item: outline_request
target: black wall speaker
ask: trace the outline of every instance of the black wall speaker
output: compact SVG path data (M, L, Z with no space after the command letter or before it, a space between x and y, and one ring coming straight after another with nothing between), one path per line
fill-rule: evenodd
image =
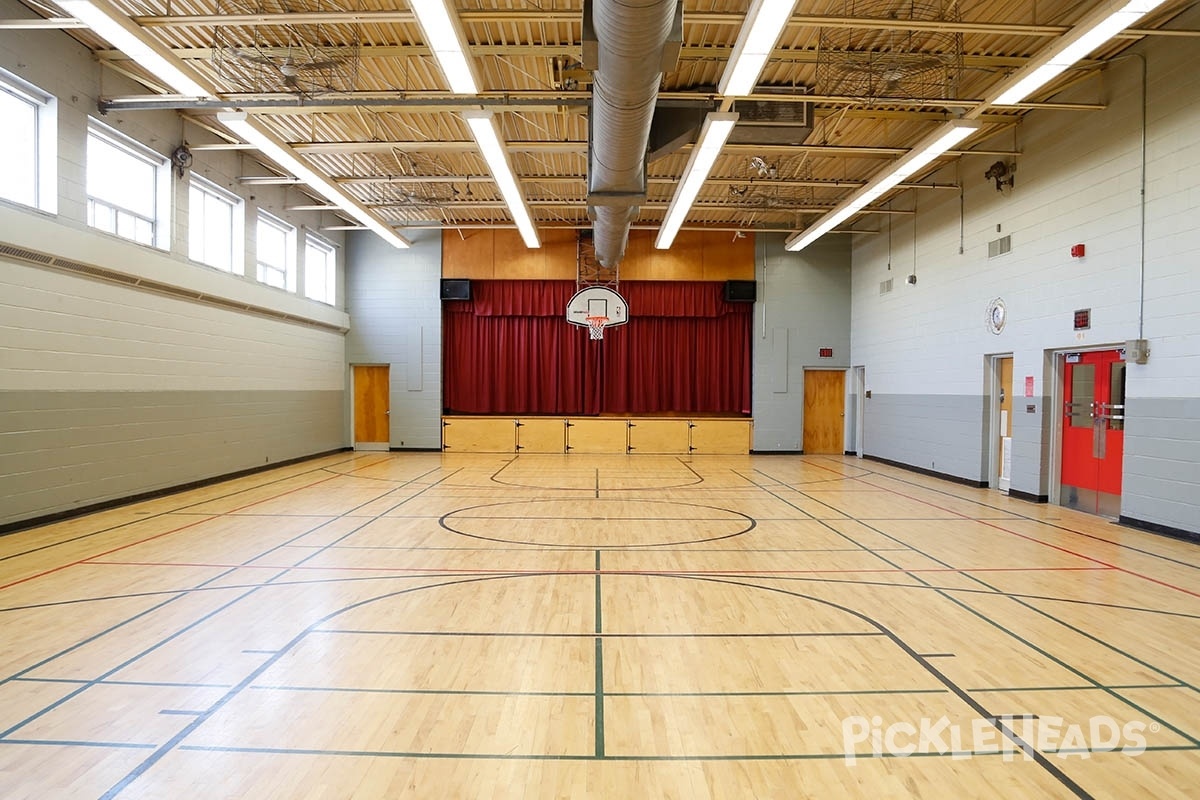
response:
M469 279L444 279L441 280L441 300L471 300L471 283Z
M734 280L728 280L725 284L725 288L724 297L727 302L756 302L756 281Z

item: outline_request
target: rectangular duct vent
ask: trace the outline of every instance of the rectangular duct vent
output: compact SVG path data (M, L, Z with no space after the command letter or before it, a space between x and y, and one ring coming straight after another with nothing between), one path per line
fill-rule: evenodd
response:
M890 278L879 283L879 292L880 296L890 293L893 288L893 280Z
M988 242L988 258L994 258L1011 252L1011 235L1006 235Z

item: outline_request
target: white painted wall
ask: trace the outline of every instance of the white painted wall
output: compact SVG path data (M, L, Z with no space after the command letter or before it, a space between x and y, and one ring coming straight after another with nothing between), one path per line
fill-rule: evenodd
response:
M1109 103L1106 111L1032 111L1015 131L975 145L1019 149L1015 188L1000 194L983 174L995 156L966 157L935 175L938 181L960 180L965 192L961 203L955 192L917 191L917 215L894 223L890 259L897 286L891 295L879 296L879 281L889 276L886 236L856 236L853 245L853 361L866 366L867 389L886 402L867 401L866 453L929 469L985 481L985 355L1013 352L1015 392L1013 490L1045 496L1053 480L1048 459L1050 435L1058 415L1046 407L1055 379L1047 351L1115 345L1138 336L1141 275L1141 65L1133 58L1114 64L1101 77L1082 84L1060 99ZM1195 532L1200 525L1200 347L1200 161L1200 74L1194 69L1200 46L1190 41L1153 37L1138 48L1148 59L1144 336L1150 340L1150 364L1128 366L1127 388L1132 413L1128 425L1123 516ZM998 296L1008 305L1008 324L999 336L985 330L987 303ZM921 415L920 408L960 408L959 426L948 437L944 414ZM1011 234L1013 252L993 259L987 257L988 240ZM1092 328L1078 333L1072 329L1073 310L1092 308ZM1025 375L1035 378L1033 398L1022 398ZM895 197L896 207L912 207L913 191ZM1087 256L1073 260L1070 246L1084 243ZM902 278L915 268L919 282L909 287Z
M253 230L260 206L299 227L298 250L305 230L325 223L320 214L288 212L287 206L306 199L297 188L242 186L238 177L267 171L242 153L197 151L192 170L244 198L246 216L245 275L229 274L188 260L187 180L172 179L171 246L163 251L93 231L86 224L85 154L88 119L91 115L165 156L186 138L193 145L218 139L170 111L97 115L97 97L145 91L117 74L102 71L89 52L64 33L49 30L9 32L0 37L0 66L58 98L57 215L0 202L0 245L93 266L128 280L124 284L36 265L21 257L0 257L0 527L345 446L342 419L346 393L344 332L350 325L344 310L256 282ZM193 295L193 300L129 285L136 278ZM30 17L21 4L0 0L0 17ZM339 248L339 273L342 269L341 233L325 235ZM344 304L344 280L340 274L338 306Z
M390 390L390 445L398 449L441 449L442 379L441 232L436 230L408 232L412 247L400 251L372 234L354 232L347 240L347 308L354 322L347 337L347 359L350 364L389 365ZM347 409L348 437L351 422Z

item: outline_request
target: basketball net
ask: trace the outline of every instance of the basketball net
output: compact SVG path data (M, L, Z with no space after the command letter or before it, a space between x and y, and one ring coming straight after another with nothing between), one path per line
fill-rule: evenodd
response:
M603 340L603 336L604 328L610 320L607 316L587 316L585 318L590 330L590 339L595 340Z

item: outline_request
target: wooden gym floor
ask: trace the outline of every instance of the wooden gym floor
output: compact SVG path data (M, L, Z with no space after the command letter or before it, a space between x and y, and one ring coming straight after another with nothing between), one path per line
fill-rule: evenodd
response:
M1200 781L1200 548L1055 507L1034 505L851 458L813 456L613 457L344 453L0 538L0 798L478 798L1113 797L1195 797Z

